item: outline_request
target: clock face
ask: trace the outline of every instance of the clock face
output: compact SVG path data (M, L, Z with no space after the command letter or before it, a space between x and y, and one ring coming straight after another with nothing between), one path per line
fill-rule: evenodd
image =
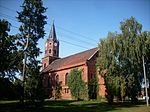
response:
M57 46L57 43L54 43L54 46Z

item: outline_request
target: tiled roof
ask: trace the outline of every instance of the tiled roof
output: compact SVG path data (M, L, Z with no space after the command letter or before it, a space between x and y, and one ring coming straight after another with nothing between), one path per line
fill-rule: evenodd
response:
M73 66L72 67L76 65L77 64L84 62L85 62L93 56L98 50L98 48L94 48L89 50L88 50L75 54L64 58L58 59L54 61L46 68L41 71L44 72L57 70L61 68L65 68L67 66L71 66L69 67Z

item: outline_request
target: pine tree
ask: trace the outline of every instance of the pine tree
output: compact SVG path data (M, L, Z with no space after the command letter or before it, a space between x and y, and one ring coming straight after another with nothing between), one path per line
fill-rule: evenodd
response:
M0 55L1 53L0 60L0 77L4 78L5 77L6 77L13 80L13 79L17 77L16 76L15 72L19 71L18 70L18 64L20 60L19 61L19 56L17 54L16 36L12 35L9 35L9 33L11 25L8 21L4 20L0 20ZM17 58L18 60L15 59Z
M43 7L43 3L42 0L24 0L24 1L21 7L22 7L22 11L18 12L18 21L21 22L21 25L19 29L20 30L20 34L18 36L19 40L20 50L25 52L26 52L27 56L27 59L25 71L25 92L27 96L27 98L31 100L32 101L41 100L43 99L38 97L41 95L42 97L42 93L41 87L42 87L41 78L39 72L39 62L37 59L37 58L41 52L40 53L40 48L38 48L38 43L39 39L44 38L45 33L44 32L44 26L46 23L45 18L46 20L46 16L42 15L45 13L46 9L46 8ZM27 41L28 38L28 46L26 50L27 51L24 51L25 46ZM20 71L22 71L22 68L20 68ZM40 89L41 91L39 91Z

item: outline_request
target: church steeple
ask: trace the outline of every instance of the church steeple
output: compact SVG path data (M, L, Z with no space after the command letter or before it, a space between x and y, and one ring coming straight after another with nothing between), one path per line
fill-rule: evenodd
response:
M42 61L43 69L49 65L53 60L54 62L54 60L59 58L59 41L57 40L55 28L54 21L53 21L50 32L49 36L45 43L45 55L43 59L42 57Z
M57 40L55 29L54 20L53 21L52 26L50 31L49 38L50 39L55 40L53 41Z

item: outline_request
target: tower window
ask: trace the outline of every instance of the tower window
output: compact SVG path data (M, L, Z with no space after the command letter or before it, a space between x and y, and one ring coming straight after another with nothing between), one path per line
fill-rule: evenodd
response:
M56 55L56 50L54 50L54 54Z
M49 53L51 53L51 49L49 49Z
M46 68L46 62L44 65L44 68Z
M51 45L51 41L49 44Z

